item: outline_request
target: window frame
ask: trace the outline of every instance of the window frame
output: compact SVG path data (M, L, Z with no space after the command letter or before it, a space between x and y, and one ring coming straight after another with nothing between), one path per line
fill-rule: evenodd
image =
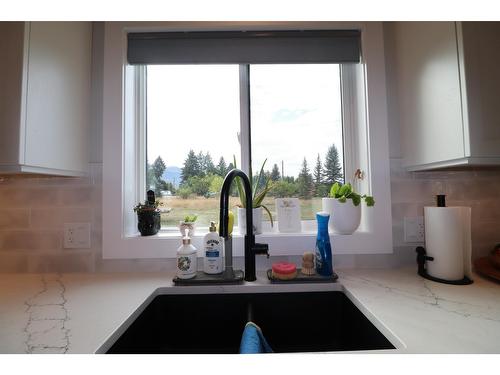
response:
M142 237L137 233L136 219L131 208L139 201L144 200L146 155L146 128L136 124L145 123L145 80L144 67L127 65L126 58L127 31L155 31L240 29L244 26L225 23L166 23L137 24L119 23L106 23L105 32L103 125L103 259L174 258L180 242L178 231L162 231L157 236ZM371 254L392 253L392 222L390 204L390 193L387 112L385 90L385 70L383 50L382 23L377 22L355 23L316 22L308 23L280 23L264 25L245 24L245 28L261 29L265 27L272 29L301 27L306 28L359 28L362 32L362 60L360 64L342 65L342 87L344 139L344 157L345 175L350 176L359 165L366 173L367 178L357 187L360 191L373 194L377 202L374 208L367 209L363 204L362 223L358 231L351 235L330 234L335 254ZM298 255L314 247L316 232L313 228L303 228L303 233L288 233L268 232L257 236L259 242L268 243L271 255ZM233 256L243 256L243 237L235 233L233 241ZM249 127L241 124L241 145L248 148ZM204 234L199 232L192 241L201 254L201 247ZM242 151L242 169L248 173L248 153ZM248 103L249 95L240 88L240 103ZM240 79L249 73L240 67ZM350 107L347 102L355 104Z

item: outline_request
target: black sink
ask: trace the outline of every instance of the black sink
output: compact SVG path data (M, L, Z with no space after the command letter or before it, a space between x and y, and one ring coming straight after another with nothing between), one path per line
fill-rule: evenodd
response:
M396 349L343 293L338 291L324 292L223 294L158 295L144 310L106 353L114 353L215 354L225 354L238 353L242 333L246 323L250 319L261 327L264 335L274 351L280 353L303 352L344 351Z

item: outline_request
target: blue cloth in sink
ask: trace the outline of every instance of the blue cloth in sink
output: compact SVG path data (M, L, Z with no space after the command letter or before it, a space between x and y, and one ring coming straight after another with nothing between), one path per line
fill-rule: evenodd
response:
M247 354L268 353L272 353L273 351L264 336L259 326L252 322L248 322L245 326L242 337L240 345L240 354Z

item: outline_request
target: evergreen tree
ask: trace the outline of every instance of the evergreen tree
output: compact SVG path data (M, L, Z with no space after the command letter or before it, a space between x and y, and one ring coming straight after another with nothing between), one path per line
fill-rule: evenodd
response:
M216 174L218 174L220 176L225 177L228 171L228 168L225 161L224 157L221 157L215 169L216 169Z
M153 163L152 167L152 171L157 180L160 180L162 177L164 170L165 172L166 166L161 156L158 156Z
M342 168L339 161L338 151L334 143L328 150L325 160L324 165L324 182L330 185L336 182L343 183L343 175Z
M273 167L272 171L270 176L272 181L276 181L280 180L281 175L277 164L274 164Z
M156 196L160 196L162 190L169 190L167 182L163 180L163 174L166 168L166 165L160 155L155 160L152 165L148 165L147 176L147 183L155 192Z
M215 173L215 166L213 162L212 158L209 152L207 152L204 156L200 151L200 165L203 173L206 175Z
M300 198L306 199L310 199L312 195L313 183L313 178L309 170L306 159L304 158L301 171L299 174L297 181L298 194Z
M318 197L320 194L321 187L323 184L323 170L321 160L319 155L319 153L317 157L317 161L313 174L314 192L314 196Z
M193 150L190 150L186 159L184 163L184 166L181 171L181 183L183 184L188 181L190 177L198 176L202 175L202 172L198 157L195 154Z

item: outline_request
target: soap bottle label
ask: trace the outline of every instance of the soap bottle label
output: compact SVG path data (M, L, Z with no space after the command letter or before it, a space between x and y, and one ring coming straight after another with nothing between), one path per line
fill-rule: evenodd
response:
M208 239L205 244L204 272L208 274L217 274L222 272L222 260L220 248L220 238L214 239Z
M180 278L189 278L194 276L196 272L196 253L192 254L186 255L188 254L179 255L177 258L177 276Z

